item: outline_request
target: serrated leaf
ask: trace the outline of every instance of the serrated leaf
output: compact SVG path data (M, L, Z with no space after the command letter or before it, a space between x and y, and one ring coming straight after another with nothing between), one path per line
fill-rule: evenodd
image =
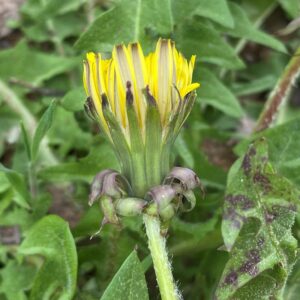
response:
M9 169L0 164L0 172L3 172L10 183L12 187L16 193L16 195L14 198L16 202L17 203L21 206L25 208L30 208L28 202L30 202L31 197L28 191L25 180L25 177L20 173L11 169Z
M30 300L51 299L58 299L71 300L74 294L76 288L77 266L77 257L75 243L69 228L68 223L59 217L57 216L51 215L45 217L34 225L19 248L19 253L25 255L41 255L45 259L34 280L32 289L30 295Z
M256 135L256 137L265 137L267 141L269 146L270 160L280 174L287 178L294 183L300 188L300 161L299 157L300 139L300 120L299 118L266 130ZM237 148L237 153L240 154L244 152L250 142L249 140L244 140Z
M50 128L52 124L53 117L56 107L57 103L54 99L44 113L39 121L33 137L32 146L31 151L32 159L35 160L37 156L39 147L42 140L45 135Z
M285 53L287 52L284 44L270 35L263 32L257 29L253 23L249 20L246 13L238 4L229 1L229 6L233 16L235 25L233 29L226 29L226 33L233 36L238 37L245 39L248 39L255 42Z
M108 11L101 14L81 36L75 46L79 49L100 51L99 50L110 50L114 44L142 41L146 41L146 29L150 29L161 34L171 33L173 24L171 13L170 0L124 0L118 2L113 8ZM120 20L122 20L122 30L120 30Z
M288 279L284 292L283 297L284 300L298 300L300 291L300 262L298 259L298 261L294 267L292 273Z
M196 54L197 56L197 61L215 64L229 69L239 69L244 67L244 63L236 54L233 48L229 46L229 44L221 37L220 33L211 26L206 25L198 20L194 20L185 23L178 27L175 31L175 39L178 46L187 57Z
M7 80L13 77L26 82L29 82L34 85L38 85L43 81L71 69L78 64L78 60L75 58L60 57L55 55L43 53L29 48L25 41L21 41L13 48L0 51L0 78Z
M240 166L231 179L227 188L225 197L222 230L225 246L230 252L230 258L227 263L216 292L216 298L221 300L230 299L279 299L285 285L288 276L297 258L297 241L292 235L291 228L295 222L296 207L300 194L291 182L278 174L269 162L267 143L264 139L259 139L252 144L243 158L240 162Z
M34 276L35 276L36 270L32 265L25 265L19 264L15 261L11 259L3 269L1 269L0 275L1 279L0 288L0 293L5 295L7 300L22 300L26 299L25 292L31 287Z
M244 114L243 110L238 100L230 90L211 72L205 68L200 68L197 72L199 75L199 81L201 84L201 88L198 89L197 94L200 101L202 103L210 105L230 116L237 118L241 118Z
M101 300L116 300L114 299L123 300L145 300L149 299L148 294L147 287L144 275L141 264L139 260L135 251L133 251L128 257L122 265L118 272L114 277L101 298Z
M227 1L223 0L212 0L208 1L204 0L188 0L184 1L180 0L172 0L172 10L174 18L176 24L180 23L186 19L196 15L204 17L212 20L224 26L232 28L234 24L234 22L228 6Z

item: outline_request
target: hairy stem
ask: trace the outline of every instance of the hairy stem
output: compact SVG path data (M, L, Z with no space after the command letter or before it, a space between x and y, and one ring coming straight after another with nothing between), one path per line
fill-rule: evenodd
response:
M269 127L277 119L279 111L283 109L289 97L293 85L300 74L300 46L292 57L278 81L265 104L263 109L258 120L254 131L257 132L261 131Z
M149 247L151 254L155 271L158 284L162 300L177 300L181 298L174 281L171 269L171 265L168 259L168 256L166 248L166 242L165 238L161 235L160 228L160 220L155 216L151 216L144 213L144 224L145 224Z

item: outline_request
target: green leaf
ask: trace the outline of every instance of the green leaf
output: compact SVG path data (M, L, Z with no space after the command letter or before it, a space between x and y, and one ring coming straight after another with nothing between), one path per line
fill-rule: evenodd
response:
M175 142L174 147L176 151L178 156L180 156L186 165L188 167L192 169L194 168L195 162L193 154L189 148L185 140L181 134L179 134Z
M195 15L201 16L212 20L224 26L232 28L234 24L234 22L228 6L227 1L223 0L212 0L208 1L204 0L188 0L184 1L180 0L172 0L172 10L174 18L176 24L180 23L186 19L186 18L190 18Z
M278 0L278 1L284 10L293 18L299 17L300 9L300 4L299 0Z
M78 49L89 50L105 50L110 51L113 45L123 43L142 41L146 41L146 29L150 29L161 34L171 33L173 25L170 4L170 0L123 0L118 2L113 8L108 11L101 14L81 36L75 45ZM120 20L122 20L122 30L120 30Z
M265 137L267 142L269 146L270 160L274 165L280 174L288 179L300 187L300 160L299 156L300 140L300 120L299 118L286 123L264 131L256 135L256 137ZM250 141L245 139L237 148L239 154L245 151L245 147L246 148Z
M135 251L133 251L128 257L122 265L118 272L114 277L101 298L101 300L116 300L114 299L123 300L145 300L149 299L148 294L146 283L144 275L141 264L139 260Z
M77 257L75 243L69 228L69 224L59 217L57 216L51 215L45 217L34 225L19 248L19 253L26 255L39 255L43 256L45 260L38 272L34 280L30 296L30 300L50 299L72 299L76 288L77 266Z
M33 41L42 42L53 40L53 32L55 32L55 37L62 41L66 38L69 37L79 36L83 31L85 27L85 20L83 14L78 14L70 13L59 16L52 17L52 24L53 30L49 32L49 28L47 23L40 19L38 22L32 22L32 24L28 24L25 21L20 28L25 34L27 38Z
M5 173L6 172L0 172L0 193L4 192L8 189L9 189L11 185L10 182L7 177Z
M233 29L226 29L226 33L227 33L235 37L239 37L244 39L248 39L255 42L285 53L287 52L284 44L270 35L263 32L257 29L254 24L250 22L245 12L237 3L229 2L230 9L234 18L234 23L235 25Z
M216 225L219 219L219 215L217 212L214 216L207 221L203 222L191 223L186 222L177 218L173 219L171 224L172 228L176 233L181 232L185 235L186 239L189 238L193 238L200 241L210 232L212 232L216 227Z
M192 20L194 21L187 22L178 27L175 31L175 39L179 48L187 57L196 54L198 61L215 64L229 69L239 69L244 67L244 64L240 58L236 54L233 48L229 46L228 42L225 42L218 31L213 28L212 26L206 25L202 22L198 20Z
M78 64L78 58L73 58L61 57L51 54L46 54L32 49L28 47L25 41L21 41L13 48L1 51L0 52L0 78L7 80L13 77L26 82L29 82L34 85L40 84L41 82L71 69Z
M15 200L19 205L25 208L30 208L28 202L30 202L31 197L28 191L24 176L20 173L11 169L9 169L0 164L0 172L3 172L13 188L16 193Z
M20 125L21 131L23 139L23 140L25 147L27 156L29 161L31 161L32 156L31 149L31 145L30 140L28 135L27 130L24 125L24 122L22 121L21 120Z
M0 215L2 215L4 211L8 208L11 203L13 199L13 189L9 189L0 194ZM1 174L0 176L1 178Z
M250 82L242 83L235 83L232 85L232 89L235 95L240 96L250 95L253 94L258 93L269 90L276 84L276 77L275 79L273 75L266 75L259 78L251 80Z
M284 291L283 299L286 300L298 300L300 291L300 262L299 259L294 267L292 272L289 278L288 279L287 284Z
M22 207L12 206L10 210L9 208L5 210L0 219L0 225L9 226L15 226L17 225L20 229L22 233L26 234L29 229L38 221L48 213L52 202L52 200L49 194L43 194L36 198L35 198L31 205L30 210L25 210ZM5 203L2 203L7 200L6 197L11 197L11 190L8 190L5 194L1 201L2 201L1 206Z
M82 86L71 90L68 92L66 94L62 99L61 101L61 105L67 110L73 112L78 111L82 111L84 108L84 104L86 100L87 97L85 92Z
M216 76L206 68L200 68L197 73L197 75L199 71L199 82L201 83L201 87L197 91L198 98L199 98L201 103L207 104L212 106L228 115L237 118L241 118L244 114L243 110L237 98L233 94L222 82L218 80Z
M115 156L109 144L104 144L100 147L96 147L92 148L90 154L86 157L81 159L77 162L62 163L56 166L49 167L42 170L38 173L39 177L45 180L56 181L65 181L82 180L88 182L93 179L97 172L101 170L109 168L118 169L118 164L116 160Z
M54 15L63 14L67 12L72 11L76 9L86 1L84 0L63 0L65 1L57 0L27 0L22 7L22 12L27 15L34 19L39 20L47 18Z
M216 292L217 299L268 299L272 298L279 299L289 274L297 258L297 241L292 235L291 228L294 224L297 204L300 194L295 188L292 183L277 173L269 162L267 144L264 139L259 139L252 144L242 160L239 161L240 166L231 179L227 188L225 197L222 230L225 246L230 253L230 258L227 263Z
M25 295L25 291L28 291L32 284L33 279L35 275L36 271L34 267L30 265L26 265L18 264L15 260L10 260L5 267L6 268L1 269L1 273L0 294L4 294L7 300L23 300L27 299Z
M47 134L48 139L50 144L53 144L57 146L57 151L58 155L64 156L71 151L77 150L82 151L89 151L91 147L92 141L92 137L88 130L84 130L80 126L80 121L86 120L87 116L82 113L80 116L81 120L78 118L77 120L75 114L71 112L66 110L60 106L57 106L52 123L51 127Z
M50 129L52 122L57 103L54 99L44 113L39 122L35 131L32 143L32 147L31 151L32 155L32 159L35 160L37 156L40 144L43 138L46 134L49 129Z

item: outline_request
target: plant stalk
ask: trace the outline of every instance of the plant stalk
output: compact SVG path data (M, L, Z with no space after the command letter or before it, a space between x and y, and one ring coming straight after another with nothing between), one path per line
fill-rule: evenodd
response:
M261 131L267 128L278 119L278 114L285 106L289 98L290 93L295 82L300 75L300 46L294 54L291 59L270 95L262 111L255 127L254 131L257 132Z
M171 265L168 259L168 256L166 248L166 242L165 238L161 234L160 229L160 222L158 217L144 214L143 218L146 229L146 233L148 238L148 244L151 254L155 271L158 284L162 300L177 300L182 299L177 288L174 281L173 276L171 269Z

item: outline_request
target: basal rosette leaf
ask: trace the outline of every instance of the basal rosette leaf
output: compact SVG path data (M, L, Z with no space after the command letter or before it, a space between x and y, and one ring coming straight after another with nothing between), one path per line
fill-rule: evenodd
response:
M230 252L230 258L225 267L216 292L216 299L222 300L229 299L281 299L287 278L296 260L297 254L297 240L292 236L291 229L295 221L296 209L296 204L299 199L300 194L290 181L276 173L269 161L267 143L264 139L259 139L252 144L241 161L239 169L233 174L231 174L225 197L222 227L222 232L226 249Z
M49 299L72 300L76 289L77 267L77 255L75 242L69 228L68 223L59 217L54 215L48 215L35 224L32 228L19 248L19 254L28 256L31 255L39 256L43 257L43 263L39 269L33 281L33 285L30 294L30 300Z

